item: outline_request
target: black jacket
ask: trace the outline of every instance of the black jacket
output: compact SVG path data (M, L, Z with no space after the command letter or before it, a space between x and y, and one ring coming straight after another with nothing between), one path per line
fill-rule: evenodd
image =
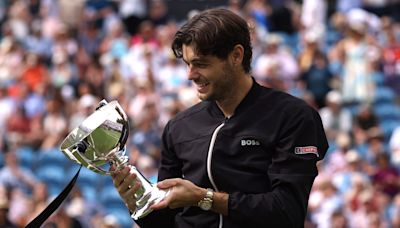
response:
M237 108L233 116L227 120L214 101L204 101L179 114L167 124L163 134L163 145L161 165L159 171L159 180L170 178L184 178L203 188L209 188L229 194L228 216L223 216L211 211L203 211L197 207L189 207L176 210L166 209L153 212L136 222L143 228L150 227L195 227L214 228L218 227L221 219L224 228L237 227L302 227L305 219L309 194L317 172L316 162L324 157L328 146L322 124L318 113L303 101L288 94L263 87L254 82L250 91ZM206 171L209 164L211 172ZM210 164L206 163L209 155Z

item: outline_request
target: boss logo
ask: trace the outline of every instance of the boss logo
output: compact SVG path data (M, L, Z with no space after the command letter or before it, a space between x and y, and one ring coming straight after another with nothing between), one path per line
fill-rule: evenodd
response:
M241 146L256 146L260 145L260 142L256 140L252 139L249 139L245 140L241 140Z

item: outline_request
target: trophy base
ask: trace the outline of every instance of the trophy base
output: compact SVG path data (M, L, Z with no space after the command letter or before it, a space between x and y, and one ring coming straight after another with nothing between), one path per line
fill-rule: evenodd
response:
M169 191L160 190L155 186L153 186L152 191L143 196L140 201L137 202L137 206L138 204L136 211L130 216L135 220L137 220L144 217L153 211L150 207L152 205L156 204L160 202L168 195Z

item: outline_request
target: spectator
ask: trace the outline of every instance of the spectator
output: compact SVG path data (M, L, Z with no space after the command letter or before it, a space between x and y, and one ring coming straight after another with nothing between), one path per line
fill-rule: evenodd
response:
M20 99L25 110L26 110L26 114L29 119L42 118L46 110L45 109L46 97L45 99L46 88L46 84L42 83L35 85L35 86L32 91L28 85L21 83L20 88Z
M90 57L96 56L100 53L98 53L100 44L101 44L102 38L100 34L99 28L97 26L95 21L88 21L79 27L78 38L78 46L82 47L83 49Z
M342 96L338 91L332 90L327 94L326 99L326 107L321 108L320 111L321 118L327 135L328 140L333 141L336 137L339 132L345 132L350 133L352 126L352 116L350 112L342 107Z
M23 65L23 51L13 36L4 36L0 43L0 82L4 85L10 85L14 83L16 78L20 78L19 77L23 68L19 67Z
M159 95L154 89L154 85L153 85L149 82L146 80L141 80L136 82L137 90L135 97L132 98L129 102L129 106L127 112L130 117L134 123L135 125L136 123L134 122L140 122L143 116L142 111L146 105L147 104L151 104L156 105L156 110L160 109L157 105L159 105Z
M160 92L165 95L169 94L172 95L176 95L179 90L190 86L186 79L187 70L184 64L179 60L174 57L171 52L167 61L160 69L156 75L157 80L160 84Z
M331 89L332 78L333 78L328 66L329 66L327 57L318 47L318 38L310 34L305 37L305 48L301 54L300 52L299 63L301 71L300 79L305 83L306 89L312 93L317 104L317 108L321 108L325 106L326 95Z
M50 70L50 78L52 85L56 88L60 88L65 85L69 84L73 84L76 79L76 69L74 65L69 61L68 56L66 52L62 50L57 50L53 52L52 61L52 66Z
M376 189L385 194L390 198L392 198L400 192L400 184L399 180L400 174L398 170L393 166L390 163L390 158L388 154L387 154L382 153L377 155L376 160L377 165L372 177L373 183L375 185Z
M39 63L42 61L46 63L49 61L52 53L51 52L52 40L43 36L40 21L31 21L31 31L22 41L23 44L26 49L27 52L30 53L37 55L37 57L39 61ZM45 74L41 77L46 76ZM47 67L46 70L47 72Z
M147 5L145 0L122 0L119 4L119 13L121 17L123 20L126 30L132 35L136 34L140 23L143 21L147 13L146 11Z
M381 132L379 128L375 127L368 130L367 135L367 146L365 155L364 159L368 162L367 163L373 167L378 167L380 166L376 163L378 158L379 157L383 154L387 153L386 149L384 145L384 136L382 132Z
M363 193L371 191L372 187L370 180L361 175L355 174L351 180L350 187L347 192L344 193L343 196L345 202L345 206L344 210L348 212L349 214L350 222L354 223L353 222L352 216L353 216L359 211L362 206L364 198L363 197Z
M40 55L33 53L27 53L26 57L25 58L25 68L22 73L21 76L21 80L28 85L29 89L32 91L34 91L38 85L47 85L48 82L49 84L49 77L48 73L47 68L43 63Z
M25 225L32 220L37 216L48 206L49 202L49 195L47 189L47 185L43 182L37 182L34 189L33 190L32 197L28 198L26 204L27 212L28 212L25 216L23 220L24 220Z
M378 226L373 226L376 221L377 217L377 213L375 204L374 199L373 192L371 189L367 189L359 193L359 201L360 201L359 205L356 210L352 211L349 212L349 216L351 219L349 225L351 227L380 227Z
M36 179L34 174L28 170L23 168L19 165L18 158L15 151L10 151L5 154L5 165L0 170L0 186L10 189L14 191L20 191L25 194L30 194L33 190L35 186Z
M117 218L113 215L106 215L103 220L103 226L102 224L101 228L119 228L120 226Z
M16 39L16 40L20 41L21 40L28 35L29 31L29 26L30 16L27 3L23 1L14 1L13 3L12 1L10 8L8 12L8 23L10 23L10 28L11 26L12 33Z
M20 105L18 105L15 110L15 111L12 116L11 114L7 120L6 127L7 134L5 136L6 143L11 147L24 145L27 143L26 140L31 131L31 120L27 117L26 112L24 107Z
M397 34L395 23L388 17L384 17L382 20L382 25L384 33L383 36L384 41L383 48L383 72L385 76L385 84L390 87L398 94L400 93L400 46L399 37Z
M338 171L333 177L332 182L338 190L342 196L344 193L349 192L352 187L353 182L358 180L356 179L361 179L368 182L369 181L369 177L367 173L365 173L365 162L361 157L358 152L358 151L352 149L352 150L347 151L347 152L345 156L347 164L344 170L342 171Z
M268 19L268 16L272 13L272 9L268 3L264 0L250 0L245 2L244 9L247 15L249 15L254 18L257 24L264 30L268 31L270 27Z
M64 135L66 135L67 123L66 119L62 112L62 103L58 100L54 99L48 101L46 107L47 105L47 113L44 117L43 122L43 126L45 137L45 139L42 144L41 147L42 150L46 150L57 147L58 143L63 139Z
M347 166L346 156L347 152L351 149L351 140L350 136L348 132L339 132L337 136L335 141L336 149L332 151L331 155L327 158L329 158L325 168L329 175L335 175L336 173L344 171Z
M125 86L123 78L121 72L119 68L119 62L117 59L113 59L111 64L105 70L105 76L106 80L105 84L106 86L104 93L105 93L105 97L110 100L118 99L122 100L121 97L126 94L125 93Z
M69 61L72 58L76 56L78 49L79 45L78 44L78 38L74 38L72 34L71 35L71 31L65 24L61 23L57 25L57 27L53 29L55 29L52 47L53 56L55 55L54 54L59 52L65 54L64 58Z
M239 15L244 17L244 13L245 14L242 6L243 2L244 1L238 0L229 0L227 4L227 7L226 8L233 12L234 12Z
M330 222L331 218L335 211L339 210L343 205L343 201L338 192L336 188L331 182L330 180L325 180L324 182L320 183L319 188L322 194L322 197L319 205L315 208L313 213L312 220L318 226L316 227L325 228L330 227Z
M148 15L150 21L152 21L155 26L166 25L169 21L170 20L168 12L168 7L164 1L165 0L155 0L151 1L149 10Z
M58 1L60 17L60 20L64 22L68 28L72 29L76 29L82 21L82 17L83 17L82 13L84 9L84 1L77 1L61 0L59 1Z
M294 85L294 80L298 77L299 71L298 64L294 57L286 48L282 42L282 38L276 34L269 34L266 39L265 48L263 53L259 57L256 61L253 73L255 77L260 83L279 90L285 91L289 91Z
M85 227L89 226L89 222L90 218L93 214L95 214L98 209L93 207L99 206L94 203L90 202L86 200L81 191L79 187L77 187L70 193L69 197L68 202L65 203L65 208L66 214L80 222L84 228Z
M160 63L158 53L158 44L155 38L155 29L153 24L149 21L145 21L141 23L139 33L132 38L131 43L131 47L128 54L124 56L121 60L122 74L125 80L130 82L134 82L138 80L154 80L150 77L160 68ZM150 83L154 83L154 81L150 81Z
M358 18L355 11L351 12L347 15L348 23L348 30L344 38L340 41L337 44L332 50L331 55L331 61L337 61L341 63L343 68L343 72L340 75L342 85L341 90L343 96L343 100L345 103L372 102L374 97L374 93L375 85L372 77L370 65L375 59L368 57L371 52L375 50L375 45L367 41L368 33L368 19L366 15Z
M331 220L332 228L344 228L349 227L348 223L348 219L343 211L339 209L339 210L336 211L332 213L331 218Z
M122 22L117 20L114 20L106 29L105 34L106 32L105 37L104 36L99 47L99 51L103 58L108 58L112 60L118 59L118 60L127 54L129 46L129 37L125 30L124 29Z
M83 80L85 80L89 85L92 89L92 94L97 97L105 97L104 91L106 86L105 83L105 74L103 66L100 63L98 58L97 57L93 57L88 67Z
M367 133L370 129L379 127L378 126L379 122L378 118L373 111L372 107L369 105L361 105L357 113L355 115L353 127L353 133L355 141L355 144L360 145L364 144L366 142L368 133Z
M139 150L143 154L149 155L158 160L160 156L161 138L160 131L161 131L158 127L158 115L156 103L150 102L152 101L147 101L142 108L139 116L134 119L135 123L135 129L131 137L132 142Z
M327 9L327 1L325 0L305 0L302 5L301 18L301 23L305 32L313 31L318 30L322 30L322 34L323 33L325 29Z

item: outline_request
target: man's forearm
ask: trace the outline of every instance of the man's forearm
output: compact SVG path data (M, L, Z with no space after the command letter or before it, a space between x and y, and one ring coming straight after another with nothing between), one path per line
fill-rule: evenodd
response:
M228 204L229 194L220 192L215 192L214 195L213 201L213 205L212 209L213 211L226 216L228 215Z

